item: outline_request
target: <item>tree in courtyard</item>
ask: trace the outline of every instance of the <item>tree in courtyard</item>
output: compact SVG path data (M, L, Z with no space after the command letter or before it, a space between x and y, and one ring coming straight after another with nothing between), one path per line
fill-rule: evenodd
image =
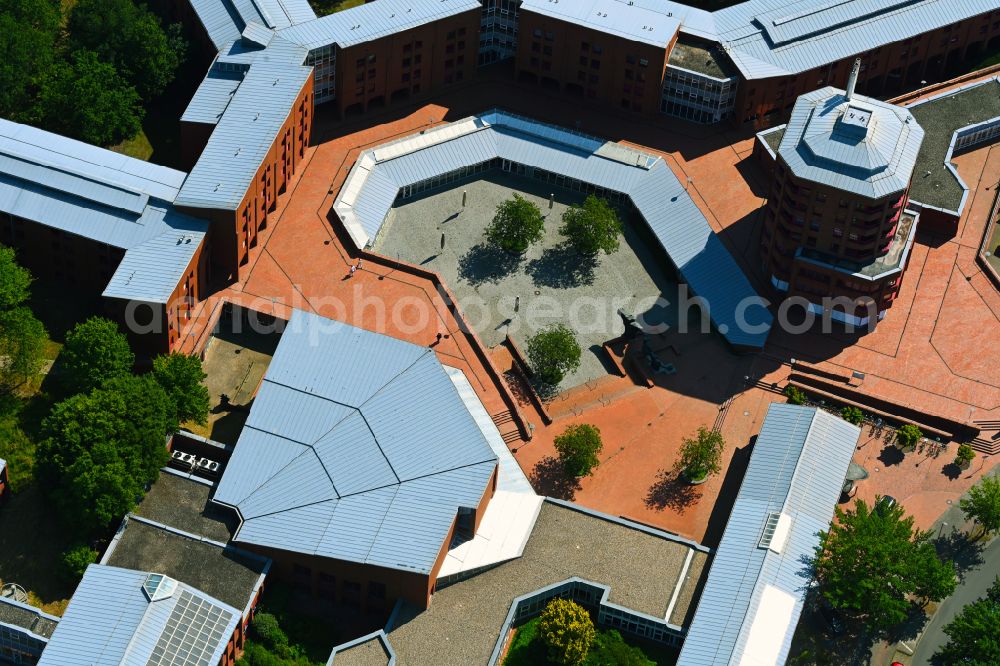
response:
M4 0L0 5L0 117L21 122L30 122L34 108L33 99L39 82L51 66L60 29L60 5L58 0Z
M1000 479L994 476L985 476L969 490L968 495L960 500L959 505L967 520L973 520L980 528L980 537L1000 534Z
M957 450L954 464L959 467L964 469L968 467L974 459L976 454L973 448L967 444L960 444Z
M904 516L903 506L877 502L874 509L859 499L851 509L836 508L836 516L828 531L820 532L820 541L813 563L815 575L822 596L834 607L860 620L870 631L879 632L905 621L910 606L909 595L915 595L930 601L938 601L954 591L956 580L953 564L939 560L930 538L930 533L914 529L912 516Z
M97 387L109 379L127 376L131 373L135 358L125 337L114 322L100 317L93 317L85 321L77 324L71 332L67 334L65 344L59 358L64 376L64 381L68 389L73 392L85 392Z
M62 565L61 575L65 582L75 585L81 579L89 565L97 562L98 552L85 544L79 544L69 549L61 555Z
M558 436L554 440L554 445L565 470L574 477L588 476L599 463L598 456L602 450L603 446L599 429L589 424L578 424L569 426Z
M962 610L943 630L950 640L934 655L941 664L962 664L968 666L993 666L1000 663L1000 577L989 588L985 596L966 606Z
M619 237L622 231L622 225L615 210L603 199L589 194L582 205L573 205L563 213L560 231L580 253L590 256L602 251L607 255L619 250Z
M557 386L568 373L577 369L580 365L582 351L571 330L563 324L556 324L540 331L530 338L527 345L527 354L529 363L532 370L542 383L549 386Z
M488 242L508 252L522 253L532 244L542 239L544 227L544 219L538 206L515 193L512 198L499 205L491 222L487 227L485 233Z
M842 419L854 425L859 426L864 422L864 414L861 409L853 406L846 406L841 409L840 415Z
M43 361L44 344L47 338L47 333L43 324L37 319L29 308L21 306L0 313L0 356L4 357L0 365L0 383L5 387L10 388L26 381L39 370Z
M721 458L725 445L724 439L718 430L709 430L703 426L698 429L695 437L685 438L682 443L678 460L675 466L687 480L694 482L702 481L712 474L718 473L721 469Z
M900 427L896 433L896 442L899 448L908 449L913 449L923 436L922 431L915 425L911 424L907 424Z
M584 608L571 600L556 598L550 601L541 615L539 625L539 635L547 647L550 661L567 666L578 666L584 662L595 639L596 633L592 619Z
M165 435L176 430L175 407L167 394L153 378L147 375L142 377L130 376L111 379L89 393L77 394L55 405L42 425L43 440L37 445L38 477L46 483L59 515L83 536L106 527L133 509L144 493L145 486L153 482L169 457L166 447Z
M131 0L77 0L69 16L68 27L70 45L73 50L87 49L94 52L104 62L111 64L121 75L145 99L159 95L173 79L177 70L185 56L186 44L181 35L179 24L170 25L165 31L161 26L160 20L144 5Z
M157 356L153 361L153 376L172 399L176 407L178 421L193 421L203 425L207 419L209 404L209 393L207 388L202 382L207 376L203 370L201 361L198 356L175 353Z
M134 87L122 78L112 64L101 61L93 51L79 50L67 61L56 63L42 80L38 98L39 120L45 129L100 146L114 145L139 133L144 112L140 98Z

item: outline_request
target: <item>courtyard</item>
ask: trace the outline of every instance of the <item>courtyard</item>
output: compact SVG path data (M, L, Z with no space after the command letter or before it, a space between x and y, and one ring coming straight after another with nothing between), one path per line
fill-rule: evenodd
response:
M469 324L488 348L498 346L508 335L523 352L531 336L546 327L560 322L572 329L583 351L580 368L566 377L558 388L563 391L607 375L607 360L602 345L625 331L618 309L641 318L646 325L676 324L677 312L659 299L676 291L676 283L664 268L665 260L655 255L654 244L644 240L642 223L625 204L616 207L623 224L623 239L616 253L589 258L578 253L559 232L563 213L572 205L582 203L584 194L502 172L491 172L396 204L375 240L373 250L390 258L396 258L437 271L454 293ZM516 192L539 207L546 221L543 239L519 256L488 246L483 234L498 206Z

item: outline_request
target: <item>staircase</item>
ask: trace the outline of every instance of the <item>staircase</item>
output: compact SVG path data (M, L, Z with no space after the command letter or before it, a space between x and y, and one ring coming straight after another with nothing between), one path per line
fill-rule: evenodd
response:
M501 434L502 439L508 446L522 439L511 411L507 410L491 415L492 420Z
M975 425L979 427L981 433L969 444L973 449L981 454L990 456L1000 454L1000 420L986 420L984 421L976 421Z

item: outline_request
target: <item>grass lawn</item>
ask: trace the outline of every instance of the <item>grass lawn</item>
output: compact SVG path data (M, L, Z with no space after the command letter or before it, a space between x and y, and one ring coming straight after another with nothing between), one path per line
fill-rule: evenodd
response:
M124 154L145 161L150 159L154 151L153 147L143 130L139 134L131 139L126 140L117 145L110 146L110 150Z
M317 15L318 16L323 16L364 4L366 0L310 0L310 4Z
M583 666L646 666L675 664L677 652L664 646L654 645L636 645L626 641L614 630L597 629L597 637ZM507 666L547 666L555 663L548 660L546 647L538 635L540 618L536 617L516 629L503 664Z

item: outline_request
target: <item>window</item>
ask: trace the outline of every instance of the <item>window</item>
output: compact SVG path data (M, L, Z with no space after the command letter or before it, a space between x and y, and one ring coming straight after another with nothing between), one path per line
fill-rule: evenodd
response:
M636 57L633 55L627 55L626 58L626 62L631 65L634 65L636 62Z
M588 51L590 47L588 42L583 41L585 42L581 42L581 51Z
M580 56L579 61L580 66L584 66L585 68L588 64L589 60L586 56Z
M386 595L386 587L384 583L371 581L368 586L368 595L369 599L385 599Z
M591 59L590 62L590 68L596 70L600 68L600 61L595 59Z
M639 66L644 67L648 66L648 60L642 57L639 61Z

